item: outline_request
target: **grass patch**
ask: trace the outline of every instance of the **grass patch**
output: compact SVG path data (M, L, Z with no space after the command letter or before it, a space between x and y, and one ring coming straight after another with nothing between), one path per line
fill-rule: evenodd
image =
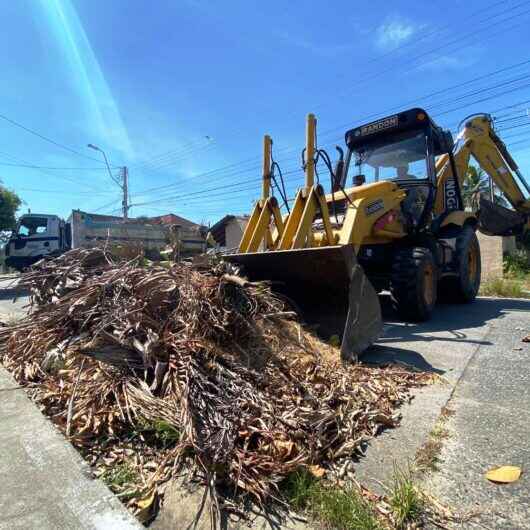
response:
M105 471L101 477L104 483L112 489L120 489L124 487L128 484L133 483L137 480L139 476L136 470L127 462L123 462Z
M355 529L364 530L380 530L382 527L375 515L371 507L353 487L344 489L334 488L321 488L317 493L312 509L317 518L330 526L339 530L351 530Z
M310 472L303 468L302 468L290 474L283 482L281 486L282 493L286 500L293 509L297 511L302 511L307 508L319 485L318 481Z
M396 529L403 529L409 524L419 521L425 509L423 497L415 485L410 468L406 471L404 471L395 466L392 486L389 493L389 500Z
M488 296L523 298L530 298L530 253L525 250L520 250L512 255L505 255L503 261L503 269L504 277L486 281L481 285L480 294Z
M291 507L298 511L304 511L327 528L332 528L338 530L379 530L383 528L370 505L354 487L340 487L327 485L314 477L307 471L303 469L290 475L281 487L287 501Z
M437 425L430 434L428 440L416 451L415 463L420 471L428 470L437 472L440 461L440 454L443 447L443 440L447 438L449 434L447 430L441 426Z
M430 433L427 440L417 451L415 457L415 465L419 471L437 471L440 460L440 456L444 441L449 437L449 432L445 427L445 423L450 416L454 415L454 411L447 407L443 407L441 411L439 419Z
M172 425L166 421L161 419L152 421L141 418L136 424L134 429L133 436L138 436L143 439L149 438L150 440L155 442L165 449L176 444L180 439L180 432Z
M525 289L524 280L497 278L483 283L480 289L480 294L487 296L493 296L511 298L530 298L530 294Z

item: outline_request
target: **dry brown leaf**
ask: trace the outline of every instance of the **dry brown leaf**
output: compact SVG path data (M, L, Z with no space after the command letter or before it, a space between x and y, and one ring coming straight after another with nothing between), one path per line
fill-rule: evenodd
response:
M203 264L201 270L181 263L170 268L137 266L136 261L118 262L100 249L78 249L43 263L23 277L33 292L34 307L31 316L11 328L0 327L0 359L21 385L31 385L32 396L60 429L65 430L68 402L78 373L82 373L75 397L71 442L103 473L132 460L138 475L127 484L126 492L150 491L143 499L123 501L132 509L149 519L166 482L184 467L209 484L208 471L222 472L222 482L230 487L211 492L220 499L233 487L264 504L277 484L293 471L306 465L316 477L326 472L321 464L359 452L361 445L384 426L397 425L396 408L410 399L411 388L430 382L429 374L414 372L403 366L342 366L337 348L329 346L290 317L284 302L273 295L267 285L223 280L223 273L236 274L224 264ZM58 374L46 373L40 368L46 353L58 347L64 352L64 364ZM141 369L131 363L141 358Z

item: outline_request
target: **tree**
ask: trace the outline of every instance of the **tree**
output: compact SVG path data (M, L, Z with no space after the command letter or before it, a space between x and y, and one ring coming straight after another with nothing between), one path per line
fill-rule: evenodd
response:
M462 189L462 196L465 206L476 212L479 208L480 202L480 198L483 194L489 200L491 195L490 188L490 179L483 169L470 165L468 168ZM493 198L495 204L505 207L509 206L505 198L498 193L495 193Z
M7 189L0 184L0 240L5 238L7 234L5 233L12 231L16 225L16 213L21 204L21 199L16 194L16 193Z
M470 165L467 171L462 190L462 197L464 202L464 206L468 207L475 211L478 207L481 195L489 192L489 179L483 170Z

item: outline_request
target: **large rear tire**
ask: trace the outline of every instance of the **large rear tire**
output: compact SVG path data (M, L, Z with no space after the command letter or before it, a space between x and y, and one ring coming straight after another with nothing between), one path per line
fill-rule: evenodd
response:
M480 286L481 276L481 263L480 246L475 231L472 226L465 225L461 230L456 239L456 248L455 259L457 276L442 279L441 285L445 300L456 303L471 303L476 297Z
M390 289L393 307L401 318L411 321L425 321L430 319L436 303L437 295L438 272L436 263L430 250L420 247L399 250L395 256L395 260L393 265Z

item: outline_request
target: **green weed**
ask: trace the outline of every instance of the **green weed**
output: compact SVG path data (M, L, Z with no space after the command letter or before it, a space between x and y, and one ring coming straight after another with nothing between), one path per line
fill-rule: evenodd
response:
M112 489L115 488L122 488L128 484L135 482L139 477L137 472L128 462L123 462L105 471L101 477L104 483Z
M342 488L327 485L314 477L307 470L299 470L287 478L282 489L287 500L292 508L299 511L305 511L327 528L332 528L338 530L381 530L382 528L370 505L353 486Z
M362 497L353 487L343 489L335 488L321 488L317 491L312 504L312 510L316 517L332 528L339 530L380 530L382 527L369 504Z
M450 434L443 424L446 419L442 417L434 427L425 443L421 446L418 449L415 456L415 464L419 471L423 471L427 470L434 471L438 471L438 465L440 462L440 454L443 447L443 442Z
M394 473L392 485L389 496L389 500L396 528L400 529L405 528L408 523L411 523L419 520L424 510L424 503L421 494L414 483L411 469L404 471L396 466L394 466Z
M496 278L482 284L480 290L480 294L487 296L493 296L511 298L528 298L529 296L527 292L525 292L523 282L519 280L513 279Z
M161 444L165 449L175 444L180 440L180 432L172 425L166 421L161 419L155 420L147 420L141 417L136 424L133 436L137 436L153 438Z
M316 478L308 471L304 468L301 468L288 476L282 484L282 492L289 504L294 510L301 511L306 509L319 486Z
M503 261L504 267L504 272L507 277L521 279L525 279L526 276L530 275L530 252L524 250L520 250L512 254L505 256Z

